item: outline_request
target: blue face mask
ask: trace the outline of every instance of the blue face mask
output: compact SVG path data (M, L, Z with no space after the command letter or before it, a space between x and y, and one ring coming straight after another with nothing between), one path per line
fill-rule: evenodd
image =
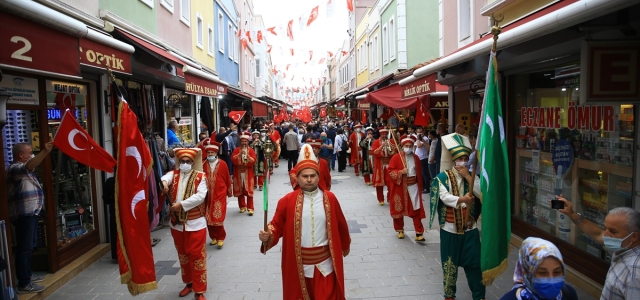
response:
M533 278L533 285L538 295L544 299L555 299L560 293L564 285L564 276L559 277L545 278Z
M631 232L629 235L622 239L618 238L603 236L604 245L609 253L611 254L615 253L619 251L627 250L628 248L622 246L623 241L632 235L635 232Z

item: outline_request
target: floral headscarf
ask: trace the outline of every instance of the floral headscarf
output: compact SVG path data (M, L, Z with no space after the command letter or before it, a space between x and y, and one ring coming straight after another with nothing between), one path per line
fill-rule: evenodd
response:
M514 285L513 289L521 289L520 294L520 299L525 300L536 300L541 299L537 294L537 292L533 286L533 280L538 267L546 257L553 257L559 260L563 268L563 273L565 273L566 268L563 260L562 255L557 247L549 241L542 239L533 237L529 237L523 241L519 251L519 255L514 272ZM563 297L561 292L556 299L559 300Z

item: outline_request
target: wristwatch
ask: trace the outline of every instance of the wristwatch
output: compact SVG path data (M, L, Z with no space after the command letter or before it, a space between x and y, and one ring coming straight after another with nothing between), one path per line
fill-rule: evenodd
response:
M583 219L583 216L579 213L575 213L580 217L576 220L571 219L573 220L571 221L575 224L576 224L580 223Z

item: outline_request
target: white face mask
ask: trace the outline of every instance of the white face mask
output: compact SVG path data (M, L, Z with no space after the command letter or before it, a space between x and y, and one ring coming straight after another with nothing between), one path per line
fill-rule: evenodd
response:
M463 161L457 161L455 162L456 166L466 166L467 164L467 162Z
M31 154L30 159L32 159L36 156L34 154Z
M403 148L403 151L404 149L405 154L409 154L413 153L413 149L411 148Z
M182 173L186 173L190 171L191 171L192 167L190 164L182 163L184 164L180 164L180 169Z
M217 156L215 155L209 155L211 156L207 156L207 160L210 162L214 162L217 158Z

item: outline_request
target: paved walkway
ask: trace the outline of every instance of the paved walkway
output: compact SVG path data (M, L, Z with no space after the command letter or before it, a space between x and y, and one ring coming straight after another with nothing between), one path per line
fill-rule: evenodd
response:
M405 220L407 236L402 240L397 239L389 213L389 206L380 207L377 202L374 189L365 185L360 177L355 177L351 167L344 173L332 172L332 190L337 196L350 226L352 236L351 253L344 260L346 294L348 299L443 299L442 272L440 259L438 230L431 230L425 234L427 242L421 245L414 242L415 232L409 219ZM227 237L223 250L211 245L208 249L207 268L209 283L206 299L282 299L281 256L280 246L276 246L266 256L259 253L260 243L257 236L263 225L262 205L263 201L262 193L256 190L255 199L256 214L252 217L239 213L236 198L229 198L226 222ZM177 256L169 230L165 228L152 233L152 237L163 239L153 249L157 273L158 289L135 297L130 296L125 285L121 285L117 263L107 254L102 258L47 298L64 300L79 299L179 299L178 292L183 288ZM277 200L291 190L286 171L286 160L282 160L271 181L269 203L269 220L275 209ZM487 289L486 299L498 299L512 287L512 277L518 250L512 246L509 261L509 269ZM463 271L459 270L457 299L472 299ZM581 290L577 290L579 299L594 299ZM427 194L422 196L428 206Z

